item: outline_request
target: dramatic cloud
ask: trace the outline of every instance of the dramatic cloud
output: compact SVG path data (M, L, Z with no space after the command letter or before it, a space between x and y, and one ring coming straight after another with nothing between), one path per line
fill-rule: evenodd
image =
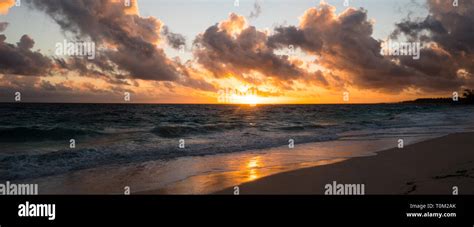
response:
M258 72L268 77L273 77L285 81L307 77L310 73L300 68L290 60L288 56L279 56L274 53L274 49L267 46L267 33L258 30L253 26L248 26L244 17L231 13L228 20L210 27L202 34L196 38L195 43L200 47L195 50L194 54L198 62L216 77L224 77L230 74L245 80L242 75L254 72Z
M222 21L218 26L219 29L230 35L234 35L234 36L242 32L248 25L246 20L245 17L238 15L234 13L231 13L228 20Z
M161 41L160 32L162 25L160 21L152 17L145 18L138 15L137 9L132 7L129 8L125 6L123 1L89 0L77 0L73 1L51 0L33 1L31 0L27 2L33 7L45 12L53 18L60 26L65 31L73 34L79 39L85 39L89 38L93 41L100 47L108 47L103 50L101 48L99 54L106 58L101 64L96 64L96 66L107 66L108 69L113 68L112 63L116 66L118 71L124 71L128 73L130 77L147 80L162 80L173 81L177 79L180 75L175 66L176 63L167 58L163 50L155 46Z
M302 17L298 27L280 27L275 30L275 34L268 38L268 46L275 47L293 44L312 54L318 56L316 63L326 68L337 75L342 75L344 79L356 87L373 89L388 92L399 92L409 88L416 88L427 91L456 89L466 83L465 79L456 75L461 68L470 69L467 65L463 67L451 60L451 55L434 44L449 45L450 49L456 48L461 49L467 53L472 53L470 47L473 43L472 34L472 10L463 9L456 13L456 17L452 14L449 18L458 18L459 21L451 21L450 29L456 33L469 36L455 38L436 35L436 34L447 30L439 26L444 23L433 19L439 17L436 5L442 1L430 1L430 16L424 21L420 23L408 22L400 24L396 34L405 33L411 36L420 32L424 26L433 25L434 36L426 36L421 40L425 44L429 41L434 43L421 50L421 60L416 60L409 56L381 56L381 41L372 38L373 28L373 22L367 19L367 12L362 9L356 9L350 8L339 14L335 14L335 7L322 2L319 7L308 9ZM470 59L472 68L472 55L463 61ZM446 10L455 13L456 9ZM457 27L465 31L456 31ZM465 7L474 7L471 4ZM444 10L450 7L444 6ZM444 62L449 64L438 64Z
M409 40L415 41L419 40L426 43L430 43L430 46L422 50L422 57L419 62L403 61L401 63L407 65L431 77L426 83L437 88L442 88L447 87L452 88L463 85L474 86L474 78L471 76L474 71L474 0L459 1L459 5L456 8L450 1L428 0L427 5L430 13L427 17L421 20L406 20L397 24L397 29L393 32L392 37L396 38L403 35Z
M347 75L346 79L350 81L353 85L364 88L387 90L401 90L410 82L406 79L413 74L408 69L398 66L388 58L381 56L380 51L380 42L376 40L372 37L373 26L371 22L367 20L367 12L362 9L358 10L350 8L338 15L335 12L335 7L322 3L319 8L312 8L306 11L301 19L300 28L307 36L312 37L306 39L314 42L304 45L298 45L302 48L320 55L318 63L323 66L338 74ZM318 45L321 39L322 45Z
M27 35L23 35L20 40L16 45L4 42L7 38L4 34L0 34L0 74L14 74L30 76L44 76L48 74L53 67L51 60L47 57L42 55L39 51L31 51L35 44L34 40ZM4 22L0 22L0 32L4 32L10 23Z
M1 0L0 3L0 14L7 14L9 9L10 8L14 6L15 4L15 0Z
M52 64L51 60L40 53L36 51L31 50L34 46L35 42L27 35L23 35L17 45L10 44L5 42L7 36L3 35L0 35L0 73L7 74L32 75L45 75L51 70Z

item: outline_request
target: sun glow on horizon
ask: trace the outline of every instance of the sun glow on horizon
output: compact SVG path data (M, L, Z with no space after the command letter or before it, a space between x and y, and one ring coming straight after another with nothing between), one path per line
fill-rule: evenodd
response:
M262 98L256 95L250 94L246 94L248 95L235 95L233 98L233 102L237 104L247 104L253 106L257 105L258 104L262 104Z

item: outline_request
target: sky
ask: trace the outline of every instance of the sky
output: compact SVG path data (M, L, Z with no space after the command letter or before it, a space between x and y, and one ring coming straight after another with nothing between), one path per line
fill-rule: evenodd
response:
M332 0L324 1L302 0L238 0L200 0L131 0L130 6L122 0L22 0L17 7L14 0L0 0L0 102L14 102L19 91L24 102L62 102L213 103L366 103L392 102L427 97L447 97L466 88L474 88L473 70L474 30L474 0L460 0L456 2L436 0ZM58 50L67 44L93 43L94 56L75 53L58 54ZM414 55L383 51L394 47L386 44L418 44L419 58L415 60Z

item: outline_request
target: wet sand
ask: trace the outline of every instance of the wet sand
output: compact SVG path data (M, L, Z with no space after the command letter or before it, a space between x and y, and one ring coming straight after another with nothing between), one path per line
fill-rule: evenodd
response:
M453 194L453 187L458 187L458 194L474 194L474 133L456 133L406 146L402 148L394 148L379 152L375 156L357 157L331 164L305 168L264 177L238 186L240 194L325 194L325 184L331 184L335 181L339 184L365 184L365 194ZM218 192L216 194L232 194L235 190L231 187Z

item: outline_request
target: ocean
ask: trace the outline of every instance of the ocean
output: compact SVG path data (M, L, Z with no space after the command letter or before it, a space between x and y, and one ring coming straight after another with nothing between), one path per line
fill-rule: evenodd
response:
M262 151L267 164L258 164L259 171L272 173L287 169L284 165L299 168L305 164L369 154L350 150L363 143L365 148L378 143L369 152L397 146L397 140L416 141L457 132L474 131L474 106L441 104L383 104L351 105L214 105L128 104L64 104L2 103L0 107L0 181L33 181L40 179L56 179L57 183L68 177L89 171L86 178L99 180L90 175L90 171L99 170L103 178L113 177L110 171L129 171L154 163L148 170L141 170L143 175L156 173L166 169L167 175L160 177L158 173L153 180L162 183L143 186L149 179L143 179L141 191L173 187L191 177L237 171L242 169L238 159ZM336 154L335 149L342 143L346 152ZM223 159L236 161L234 169L231 162L224 165ZM51 188L54 183L45 183L44 188ZM290 140L294 141L294 149L289 149ZM126 182L126 173L120 176ZM75 146L71 148L71 138ZM190 191L198 193L204 191Z

